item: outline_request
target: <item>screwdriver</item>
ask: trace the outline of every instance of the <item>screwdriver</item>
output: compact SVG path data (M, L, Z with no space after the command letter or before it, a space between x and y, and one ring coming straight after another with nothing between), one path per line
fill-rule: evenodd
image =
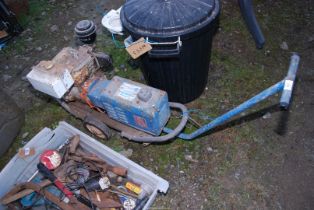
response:
M67 203L71 200L72 200L75 198L73 197L74 195L77 199L79 201L88 207L94 209L94 204L92 204L92 202L83 196L78 194L74 194L59 180L58 179L43 163L38 163L37 166L38 170L41 174L52 182L58 189L62 191L67 198L67 199L63 200Z

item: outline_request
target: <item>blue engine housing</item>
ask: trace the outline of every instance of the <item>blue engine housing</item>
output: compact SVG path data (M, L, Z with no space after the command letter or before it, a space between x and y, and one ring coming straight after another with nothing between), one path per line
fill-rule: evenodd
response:
M170 116L170 110L167 93L164 91L153 88L130 80L116 76L111 80L95 80L90 86L88 90L88 98L94 105L105 110L109 116L111 118L135 128L157 136L161 133Z

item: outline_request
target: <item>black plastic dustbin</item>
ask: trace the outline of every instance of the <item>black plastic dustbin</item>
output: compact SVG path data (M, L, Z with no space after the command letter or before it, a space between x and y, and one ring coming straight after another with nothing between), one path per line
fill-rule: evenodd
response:
M192 101L201 95L205 88L207 81L212 42L212 38L217 26L220 9L220 5L218 0L128 0L124 5L121 12L121 19L124 29L131 35L134 41L144 36L146 41L150 42L153 48L151 51L141 57L141 69L144 75L146 81L150 86L164 90L168 93L170 101L185 103Z

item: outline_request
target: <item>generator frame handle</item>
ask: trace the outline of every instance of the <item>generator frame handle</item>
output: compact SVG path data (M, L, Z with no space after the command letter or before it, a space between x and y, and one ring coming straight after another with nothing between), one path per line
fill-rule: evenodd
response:
M237 115L245 111L250 108L269 97L273 95L282 91L282 96L280 100L280 105L287 109L290 102L293 86L299 64L300 58L297 54L292 54L291 60L288 72L287 77L281 81L270 87L238 106L224 114L216 118L209 123L205 125L193 132L189 134L183 133L180 134L176 137L186 140L192 140L202 135L212 129L224 123L232 118ZM171 133L174 131L171 129L166 127L162 130L167 133ZM292 80L292 86L289 86L291 82ZM290 88L284 87L288 85Z
M286 77L284 86L282 94L280 101L280 106L285 109L288 109L290 103L293 90L293 87L295 82L296 74L298 69L300 58L297 54L293 54L291 58L291 60L287 76Z

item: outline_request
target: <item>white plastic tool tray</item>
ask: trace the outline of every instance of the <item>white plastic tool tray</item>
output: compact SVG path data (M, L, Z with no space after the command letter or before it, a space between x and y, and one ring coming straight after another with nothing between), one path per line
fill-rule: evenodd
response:
M147 188L150 188L151 194L149 199L143 209L148 209L154 201L158 192L166 193L169 187L169 183L165 180L148 170L128 159L77 129L65 122L60 122L57 128L53 130L46 128L42 130L29 142L24 147L34 147L36 151L36 155L23 159L15 155L0 173L0 197L2 197L16 184L25 182L34 174L37 169L37 164L39 161L39 156L45 149L56 149L68 139L74 135L79 134L80 136L80 143L87 151L95 154L110 164L116 166L121 166L128 169L128 178L136 183L143 185ZM0 204L0 209L7 209L2 205Z

